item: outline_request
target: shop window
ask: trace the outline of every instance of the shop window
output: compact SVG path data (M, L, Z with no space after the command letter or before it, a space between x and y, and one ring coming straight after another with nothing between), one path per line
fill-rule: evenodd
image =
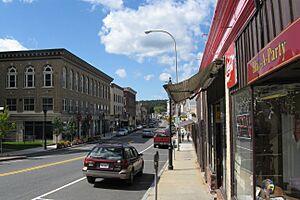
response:
M234 194L238 200L243 200L254 199L253 194L253 141L251 125L251 89L245 89L239 92L232 96L233 103L232 110L233 116L232 123L233 131L234 151L235 155L234 156Z
M256 144L254 149L256 157L255 169L256 179L256 186L259 188L263 188L266 182L271 183L275 186L275 190L271 192L271 195L278 196L283 196L287 199L300 199L300 161L299 157L300 153L300 84L282 84L280 85L273 85L254 87L254 94L255 99L254 104L254 127Z

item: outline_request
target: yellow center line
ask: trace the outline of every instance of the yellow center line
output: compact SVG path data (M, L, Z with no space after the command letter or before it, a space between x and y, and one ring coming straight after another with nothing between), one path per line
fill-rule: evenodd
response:
M35 170L48 167L52 166L66 163L82 159L86 156L80 156L82 157L77 157L75 158L62 161L46 164L33 167L20 170L9 172L1 174L0 173L0 177L7 176L20 173L27 172L34 170Z

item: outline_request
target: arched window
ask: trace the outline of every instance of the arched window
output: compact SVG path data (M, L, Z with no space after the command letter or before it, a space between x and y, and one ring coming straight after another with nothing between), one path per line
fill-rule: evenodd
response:
M35 86L35 72L33 66L28 66L27 68L26 66L25 73L25 87L27 88L31 88Z
M44 73L43 71L44 77L44 86L47 87L52 87L53 85L53 70L51 66L50 65L46 65L44 68Z
M17 86L17 72L16 68L12 66L12 68L11 66L8 70L7 79L7 84L8 88L16 88Z
M66 82L67 76L67 71L66 67L63 67L62 76L62 86L63 88L67 88L67 80Z
M93 82L92 78L89 82L89 94L92 95L93 95Z
M74 88L77 92L78 90L79 81L78 83L79 79L78 81L79 73L77 73L79 72L75 73L75 78L74 87L76 88Z
M73 83L73 70L70 70L69 83L70 90L71 90L75 89L73 87L74 84Z
M80 77L80 82L79 86L80 88L80 92L82 92L83 94L84 89L83 91L84 85L84 78L82 74Z
M90 78L86 77L85 89L85 93L88 94L89 94L89 79Z

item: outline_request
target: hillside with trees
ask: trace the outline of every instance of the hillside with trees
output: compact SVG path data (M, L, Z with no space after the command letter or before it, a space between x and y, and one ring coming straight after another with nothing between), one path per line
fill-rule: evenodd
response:
M138 101L140 102L144 105L145 105L150 108L150 113L162 113L167 111L167 100L149 100L145 101Z

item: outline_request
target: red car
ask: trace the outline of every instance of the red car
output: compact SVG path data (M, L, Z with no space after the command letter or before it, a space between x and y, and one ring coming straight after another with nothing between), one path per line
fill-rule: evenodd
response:
M157 131L155 135L153 140L154 142L154 147L169 146L170 142L170 132L162 131Z
M95 146L89 153L84 160L83 174L86 175L88 183L95 183L96 178L123 179L127 181L127 183L131 185L133 183L135 174L142 175L144 166L143 154L139 154L136 149L132 146L125 144L102 143Z

